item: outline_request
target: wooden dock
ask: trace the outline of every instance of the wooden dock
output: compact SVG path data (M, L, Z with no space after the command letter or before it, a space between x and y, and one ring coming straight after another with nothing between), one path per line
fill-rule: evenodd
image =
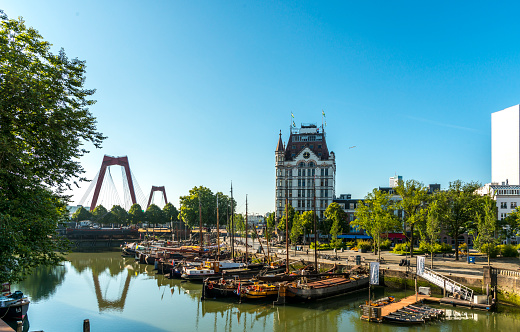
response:
M459 299L448 297L440 298L432 297L428 295L417 294L417 295L414 294L398 301L385 306L381 307L381 315L379 318L373 317L370 318L370 321L381 322L385 316L389 315L400 310L409 305L414 305L418 303L433 303L442 305L457 306L465 307L473 309L485 310L489 311L494 309L495 304L478 304L471 302ZM369 320L369 317L365 315L361 315L361 319L365 320Z
M13 329L6 323L1 319L0 320L0 332L15 332L15 330Z

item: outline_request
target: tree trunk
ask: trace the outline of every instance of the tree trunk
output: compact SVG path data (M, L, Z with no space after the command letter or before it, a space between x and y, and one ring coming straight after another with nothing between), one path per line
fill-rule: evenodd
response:
M414 224L410 225L411 236L410 237L410 258L414 257L413 256L413 239L414 241L413 233L413 229L414 229L413 225Z
M458 239L459 235L457 232L455 239L455 257L456 261L459 261L458 246L459 248Z
M434 254L432 250L431 252L431 268L433 271L433 254Z

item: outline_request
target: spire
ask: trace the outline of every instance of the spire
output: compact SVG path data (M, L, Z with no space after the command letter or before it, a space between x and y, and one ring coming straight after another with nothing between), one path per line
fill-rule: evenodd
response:
M278 146L277 144L276 152L282 152L284 151L284 147L281 136L282 134L280 129L279 137Z

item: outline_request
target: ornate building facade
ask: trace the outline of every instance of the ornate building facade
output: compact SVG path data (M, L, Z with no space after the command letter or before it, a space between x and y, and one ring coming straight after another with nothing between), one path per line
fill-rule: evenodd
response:
M300 213L314 210L314 202L316 202L316 213L319 218L323 218L324 212L335 196L335 181L336 167L334 151L329 151L323 126L319 127L315 124L302 124L300 129L292 127L287 145L283 144L281 131L275 153L276 185L276 218L280 218L284 215L286 199L293 208Z

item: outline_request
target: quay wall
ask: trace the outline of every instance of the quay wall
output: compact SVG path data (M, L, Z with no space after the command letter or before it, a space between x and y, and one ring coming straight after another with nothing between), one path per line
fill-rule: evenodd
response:
M490 267L485 267L484 270L483 282L492 286L497 286L498 292L498 300L514 304L520 306L520 271L501 269Z

